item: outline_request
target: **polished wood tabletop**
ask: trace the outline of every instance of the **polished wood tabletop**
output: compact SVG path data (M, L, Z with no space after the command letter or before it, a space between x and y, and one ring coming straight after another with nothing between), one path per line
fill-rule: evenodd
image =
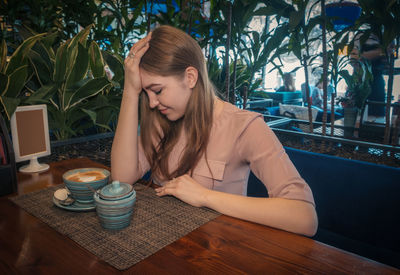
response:
M321 243L309 238L264 226L221 215L164 248L121 273L158 274L197 274L201 273L222 274L290 274L294 273L311 274L400 274L400 270ZM1 197L0 202L0 274L28 273L33 274L109 274L120 272L67 237L59 233L37 218L29 214L6 197ZM69 169L84 167L107 167L86 158L80 158L51 163L49 171L38 174L26 174L18 173L18 195L60 184L62 180L62 174Z

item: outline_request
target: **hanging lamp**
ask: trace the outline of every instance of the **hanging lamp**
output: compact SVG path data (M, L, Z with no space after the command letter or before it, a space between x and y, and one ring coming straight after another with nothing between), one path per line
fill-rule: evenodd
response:
M348 27L354 24L356 20L360 17L361 13L361 8L358 3L346 1L336 2L327 4L325 9L326 13L326 16L332 18L332 22L336 31L340 31L347 27Z

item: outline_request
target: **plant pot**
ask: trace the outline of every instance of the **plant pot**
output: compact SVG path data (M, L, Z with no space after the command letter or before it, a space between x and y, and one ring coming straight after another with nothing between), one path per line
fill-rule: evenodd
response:
M344 108L344 136L345 138L349 138L353 137L355 125L358 113L358 108L356 107L348 107Z

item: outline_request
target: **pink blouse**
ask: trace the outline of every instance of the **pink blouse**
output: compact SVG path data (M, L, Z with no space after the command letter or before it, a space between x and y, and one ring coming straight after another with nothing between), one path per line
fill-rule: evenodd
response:
M247 186L250 170L263 182L268 191L269 197L276 197L306 201L315 205L311 189L301 177L285 152L283 147L273 132L264 121L261 114L240 109L224 101L224 106L220 115L214 120L207 149L208 165L203 155L193 172L193 179L204 186L211 189L234 194L247 195ZM185 145L184 136L178 142L170 156L169 165L171 171L175 170L179 162L179 158ZM151 168L139 142L139 167L143 175ZM163 185L163 183L155 179L158 184Z

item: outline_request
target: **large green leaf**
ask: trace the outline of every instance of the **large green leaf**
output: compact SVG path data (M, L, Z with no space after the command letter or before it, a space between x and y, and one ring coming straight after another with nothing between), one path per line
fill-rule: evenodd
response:
M76 126L84 123L83 119L87 118L87 115L78 107L72 107L66 111L67 117L66 115L67 121L67 125L69 125L69 127L76 128L80 128ZM86 127L81 128L84 129L88 127Z
M276 49L280 46L282 42L284 37L286 36L289 31L288 29L288 25L283 25L276 28L273 36L268 40L266 45L265 48L270 51L272 49Z
M43 86L36 91L24 101L25 103L30 104L48 103L49 99L57 90L57 86L54 84L51 84Z
M61 139L61 133L64 126L65 125L64 112L59 111L59 109L53 105L48 105L47 107L48 113L48 117L49 127L52 132L53 130L53 132L57 139Z
M87 71L86 65L84 68L76 68L76 61L83 57L82 54L84 54L80 47L83 47L87 52L86 47L88 36L94 24L91 24L76 35L69 41L66 42L67 46L67 50L66 69L67 87L70 87L70 85L77 81L81 72L85 70L85 75ZM86 56L84 61L82 59L82 63L83 62L89 62Z
M122 84L123 86L124 72L124 67L122 58L119 56L111 54L113 53L107 52L103 52L103 56L107 64L111 70L114 74L113 81L119 82L121 86Z
M67 52L68 54L67 48L67 44L62 44L58 49L56 55L55 67L53 77L54 82L58 83L62 83L66 78L67 64Z
M70 47L70 43L71 42L67 43L67 48L66 63L66 67L65 80L68 79L69 75L71 72L75 64L79 49L78 47L78 43L75 47Z
M108 125L104 124L101 123L97 121L97 113L95 111L84 109L81 110L86 113L87 115L88 113L88 115L92 121L94 125L104 128L110 131L110 132L112 131L110 127Z
M7 89L3 95L12 98L18 97L19 94L24 86L25 85L28 74L28 66L22 66L18 68L17 68L13 73L9 75L9 84Z
M81 81L86 75L89 67L89 55L88 50L79 43L78 44L78 52L74 61L71 71L67 77L66 86L67 89L73 87L73 85L77 82Z
M7 63L7 46L5 40L2 40L0 48L0 72L4 72L3 71Z
M32 52L37 53L35 54L41 57L43 63L45 63L48 67L52 67L51 66L54 62L55 57L54 52L51 46L47 46L42 40L36 43L32 49Z
M96 78L89 81L75 92L72 96L66 108L70 108L76 105L84 100L97 94L103 90L105 88L110 85L111 85L107 78L105 77L99 77L101 78Z
M6 75L2 73L0 73L0 95L4 95L7 89L8 89L9 81L9 77Z
M25 59L28 53L35 43L45 35L46 35L44 32L43 34L39 34L31 37L25 40L16 50L11 57L9 62L6 67L6 74L10 75L13 72L22 65L25 65L26 63Z
M290 13L289 23L289 27L291 31L294 31L296 29L298 29L304 19L304 12L300 10L298 11L294 11Z
M78 42L79 43L83 45L86 46L88 36L93 26L93 24L90 24L76 35L74 36L68 46L69 49L71 49L77 46Z
M29 59L31 63L31 67L34 71L36 77L41 85L45 85L52 81L52 72L48 66L49 63L45 62L45 61L41 56L40 54L34 51L30 51L32 52L29 55Z
M72 97L79 88L83 86L89 81L91 80L90 78L86 78L74 84L73 87L65 89L62 89L62 100L63 104L62 107L64 109L70 108L68 107Z
M92 73L95 78L105 76L104 62L100 49L98 45L95 41L92 41L89 49L90 61L90 66Z
M352 77L348 71L349 70L343 70L339 72L339 74L345 81L348 87L349 88L353 86L354 86L352 79Z
M18 98L11 98L4 96L0 96L0 101L6 113L8 119L10 120L12 115L13 115L17 107L20 103L20 99Z
M267 15L277 15L282 16L287 18L289 17L291 12L295 10L294 5L291 3L286 3L286 1L278 0L265 0L262 2L264 2L269 10L271 11L267 12Z
M89 100L82 105L82 109L94 111L96 114L96 125L103 128L109 130L101 125L106 125L110 126L110 124L116 124L120 107L121 101L121 96L117 94L111 92L106 95L100 93L93 98Z
M52 47L59 35L58 32L53 32L55 33L49 33L41 40L41 44L42 42L44 48L48 50L48 53L51 58L55 58L53 50L52 52Z
M74 129L77 135L78 134L83 134L83 130L84 130L94 126L92 121L87 119L88 117L89 116L78 107L74 107L70 109L69 109L67 113L68 114L67 119L68 117L67 123L68 127Z

